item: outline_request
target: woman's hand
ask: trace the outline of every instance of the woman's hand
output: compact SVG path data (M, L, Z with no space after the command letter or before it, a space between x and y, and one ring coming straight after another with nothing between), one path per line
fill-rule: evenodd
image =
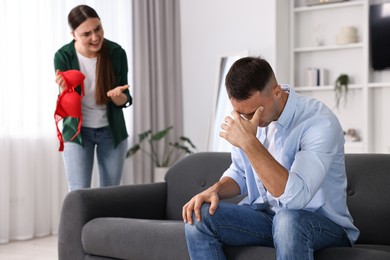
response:
M60 75L60 70L56 70L55 80L56 84L60 87L60 90L61 92L65 90L66 86L65 82L61 74Z
M111 98L120 96L122 93L124 91L130 87L127 85L122 85L124 86L119 86L115 88L110 90L107 92L107 96Z
M122 92L129 88L129 87L126 83L126 85L115 87L117 88L112 89L107 92L107 96L111 98L115 105L120 106L124 105L127 101L127 96Z

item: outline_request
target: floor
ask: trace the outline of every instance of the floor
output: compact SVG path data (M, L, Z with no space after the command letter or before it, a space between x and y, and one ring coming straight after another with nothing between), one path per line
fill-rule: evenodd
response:
M30 240L22 241L17 241L6 244L0 245L0 260L54 260L58 259L57 254L57 236L47 236L49 237L38 238Z

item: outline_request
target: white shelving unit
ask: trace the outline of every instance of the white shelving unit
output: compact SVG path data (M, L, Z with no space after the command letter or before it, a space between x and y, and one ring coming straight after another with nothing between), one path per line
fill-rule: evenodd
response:
M324 4L313 6L305 6L305 0L291 0L290 5L290 80L297 91L305 95L311 96L321 100L331 108L339 118L344 130L355 129L361 138L360 142L350 142L346 144L346 152L359 153L367 152L384 153L390 153L390 122L388 114L390 110L390 70L375 71L371 68L369 48L369 16L370 4L377 4L384 1L372 0L351 0L330 4ZM349 89L346 104L336 109L335 104L334 82L340 74L347 74L350 79ZM323 68L328 70L328 82L320 86L308 86L305 73L308 68ZM353 26L357 29L358 39L356 43L341 45L336 44L336 36L344 26Z
M369 71L368 22L369 0L353 0L337 3L312 6L305 6L305 0L292 0L290 8L291 53L290 76L295 89L305 95L314 97L322 101L332 109L338 117L345 131L355 128L362 141L346 143L346 152L361 153L371 151L370 126L370 106L368 88ZM338 108L335 107L334 82L340 74L347 74L350 79L347 101ZM307 68L322 68L328 71L327 82L321 86L307 86L306 74ZM336 36L344 26L352 26L357 29L358 41L354 43L340 45L336 44Z

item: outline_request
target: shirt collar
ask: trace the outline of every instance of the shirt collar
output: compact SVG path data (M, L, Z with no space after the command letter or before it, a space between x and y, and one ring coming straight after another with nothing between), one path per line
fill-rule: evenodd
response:
M293 89L290 85L284 84L280 85L283 91L289 92L289 95L285 106L278 120L277 120L279 124L285 126L283 127L288 127L292 119L295 112L298 101L298 95Z

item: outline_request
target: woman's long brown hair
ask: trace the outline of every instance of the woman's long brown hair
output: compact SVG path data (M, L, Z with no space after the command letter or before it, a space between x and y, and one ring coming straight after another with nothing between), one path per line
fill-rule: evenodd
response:
M110 100L107 96L107 92L115 85L115 78L112 66L109 55L109 51L105 41L104 41L97 59L96 74L97 72L96 83L96 88L95 95L96 103L100 105L106 104Z
M111 62L107 45L105 39L97 57L96 74L96 84L95 97L97 105L103 105L107 103L110 99L108 98L106 93L115 86L115 77ZM71 10L68 16L68 22L70 27L73 31L82 23L89 18L98 18L100 21L100 18L97 13L94 9L86 5L78 5Z

